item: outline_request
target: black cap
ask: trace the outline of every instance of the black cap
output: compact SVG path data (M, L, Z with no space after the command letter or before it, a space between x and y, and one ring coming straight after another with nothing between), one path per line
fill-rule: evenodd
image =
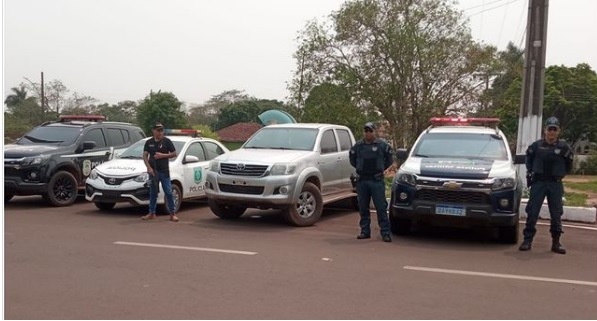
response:
M364 129L368 129L375 130L375 126L372 122L368 122L364 125Z
M560 128L560 122L557 118L552 116L553 117L550 117L546 120L545 125L548 129L550 127L555 127Z
M154 126L153 124L153 129L162 128L164 128L163 124L160 122L155 122Z

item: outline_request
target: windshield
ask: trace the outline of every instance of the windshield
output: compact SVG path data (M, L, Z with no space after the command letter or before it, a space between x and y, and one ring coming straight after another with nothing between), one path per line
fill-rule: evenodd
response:
M306 128L269 128L265 127L258 132L246 142L243 148L270 149L278 149L299 150L312 151L315 145L316 138L318 133L318 129Z
M139 141L132 145L123 152L119 157L121 159L143 159L143 154L144 146L147 139L144 139ZM174 146L178 154L179 154L184 145L184 142L177 141L173 141ZM170 161L173 161L177 158L171 158Z
M414 150L412 156L420 157L447 158L475 158L497 160L507 160L507 150L504 142L499 136L491 134L476 134L454 133L426 133L420 140Z
M74 143L79 136L83 128L82 127L64 126L41 126L33 129L18 140L17 144L21 145L44 144L42 145L52 144L69 145Z

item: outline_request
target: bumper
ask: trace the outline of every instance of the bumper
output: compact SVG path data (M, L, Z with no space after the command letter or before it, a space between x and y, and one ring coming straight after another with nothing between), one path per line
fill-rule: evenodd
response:
M294 176L270 176L254 178L255 177L244 177L223 175L209 171L206 177L206 194L208 198L218 201L224 201L229 204L238 203L248 207L263 207L272 208L283 207L291 203L296 184L298 177Z
M427 200L417 199L416 194L416 190L412 187L401 185L393 186L390 210L390 218L399 219L408 219L412 221L417 221L445 226L462 226L466 227L475 226L512 226L519 223L519 215L518 211L521 197L519 190L514 190L498 191L488 194L484 203L469 203L465 202L461 203L442 200ZM453 215L437 214L437 206L453 206L465 208L463 215ZM500 199L508 199L510 203L505 210L498 205ZM400 200L399 194L405 193L409 196L404 200Z
M140 205L149 205L149 187L144 183L134 183L124 184L120 186L113 186L107 185L101 180L88 180L85 187L85 199L92 202L101 202L118 203L125 202ZM160 185L160 190L157 201L158 204L164 204L164 195Z
M28 182L24 181L19 177L5 177L5 182L4 193L6 194L27 196L25 195L41 195L47 193L47 183L37 182Z

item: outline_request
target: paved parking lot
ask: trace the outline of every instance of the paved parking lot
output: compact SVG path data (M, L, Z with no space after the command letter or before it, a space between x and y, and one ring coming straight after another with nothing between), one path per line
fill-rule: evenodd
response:
M81 200L68 208L50 208L38 197L17 197L5 206L5 319L405 319L589 319L597 316L597 230L595 225L566 227L563 242L569 253L563 256L551 253L548 225L541 225L532 252L519 252L516 246L496 243L484 233L442 228L428 228L411 237L394 237L394 243L383 243L378 235L370 240L355 240L358 229L358 214L350 209L328 208L317 226L305 228L289 227L275 211L250 210L238 221L226 221L216 218L205 203L184 204L177 223L169 222L166 215L148 223L139 219L146 209L119 205L111 212L99 212L94 205Z

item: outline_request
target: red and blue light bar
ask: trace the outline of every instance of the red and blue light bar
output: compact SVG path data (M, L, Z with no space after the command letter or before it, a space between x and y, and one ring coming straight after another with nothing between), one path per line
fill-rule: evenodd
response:
M97 115L60 115L59 117L59 121L61 122L74 121L105 121L106 117L105 116Z

